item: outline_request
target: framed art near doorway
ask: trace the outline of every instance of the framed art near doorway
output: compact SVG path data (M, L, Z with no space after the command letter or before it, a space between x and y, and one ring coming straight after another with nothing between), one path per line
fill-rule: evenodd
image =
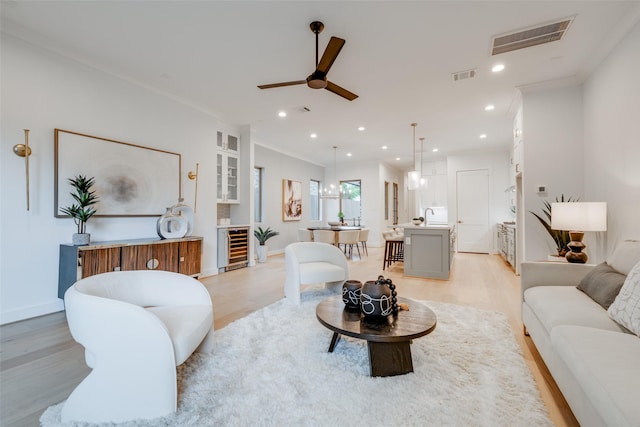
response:
M302 186L301 182L285 179L283 179L282 186L283 186L282 193L282 221L299 221L302 217Z

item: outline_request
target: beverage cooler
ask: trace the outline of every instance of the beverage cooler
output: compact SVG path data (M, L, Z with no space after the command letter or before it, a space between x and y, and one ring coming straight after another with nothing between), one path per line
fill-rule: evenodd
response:
M218 229L218 255L217 264L219 273L245 267L248 265L249 247L249 227L244 226L242 227L222 227Z

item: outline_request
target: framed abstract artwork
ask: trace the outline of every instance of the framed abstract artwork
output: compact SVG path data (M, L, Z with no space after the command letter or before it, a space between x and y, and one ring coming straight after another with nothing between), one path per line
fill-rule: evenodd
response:
M283 196L282 213L283 221L299 221L302 217L302 186L301 182L284 179L282 180L283 188L282 192Z
M59 217L67 217L59 210L74 203L70 193L72 189L67 180L79 175L95 178L94 190L99 197L99 202L95 205L97 212L96 216L116 217L137 216L158 216L163 214L167 208L176 204L181 196L181 154L166 151L55 128L54 147L54 216Z

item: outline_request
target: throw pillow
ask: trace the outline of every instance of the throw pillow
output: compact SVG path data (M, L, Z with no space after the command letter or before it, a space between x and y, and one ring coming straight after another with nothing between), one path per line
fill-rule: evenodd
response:
M608 310L609 316L615 321L640 337L640 261L630 271L618 295Z
M625 280L626 276L620 273L614 269L605 262L594 267L582 280L577 287L605 309L609 308L618 294Z

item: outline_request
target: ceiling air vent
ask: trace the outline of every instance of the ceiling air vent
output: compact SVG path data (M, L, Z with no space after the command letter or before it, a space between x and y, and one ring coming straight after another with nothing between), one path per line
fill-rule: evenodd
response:
M469 69L471 70L466 70L453 73L452 72L452 77L453 81L457 81L467 79L473 78L476 76L477 70L478 69Z
M566 19L530 28L494 37L492 40L492 49L491 56L496 55L559 40L563 37L573 20L573 17Z

